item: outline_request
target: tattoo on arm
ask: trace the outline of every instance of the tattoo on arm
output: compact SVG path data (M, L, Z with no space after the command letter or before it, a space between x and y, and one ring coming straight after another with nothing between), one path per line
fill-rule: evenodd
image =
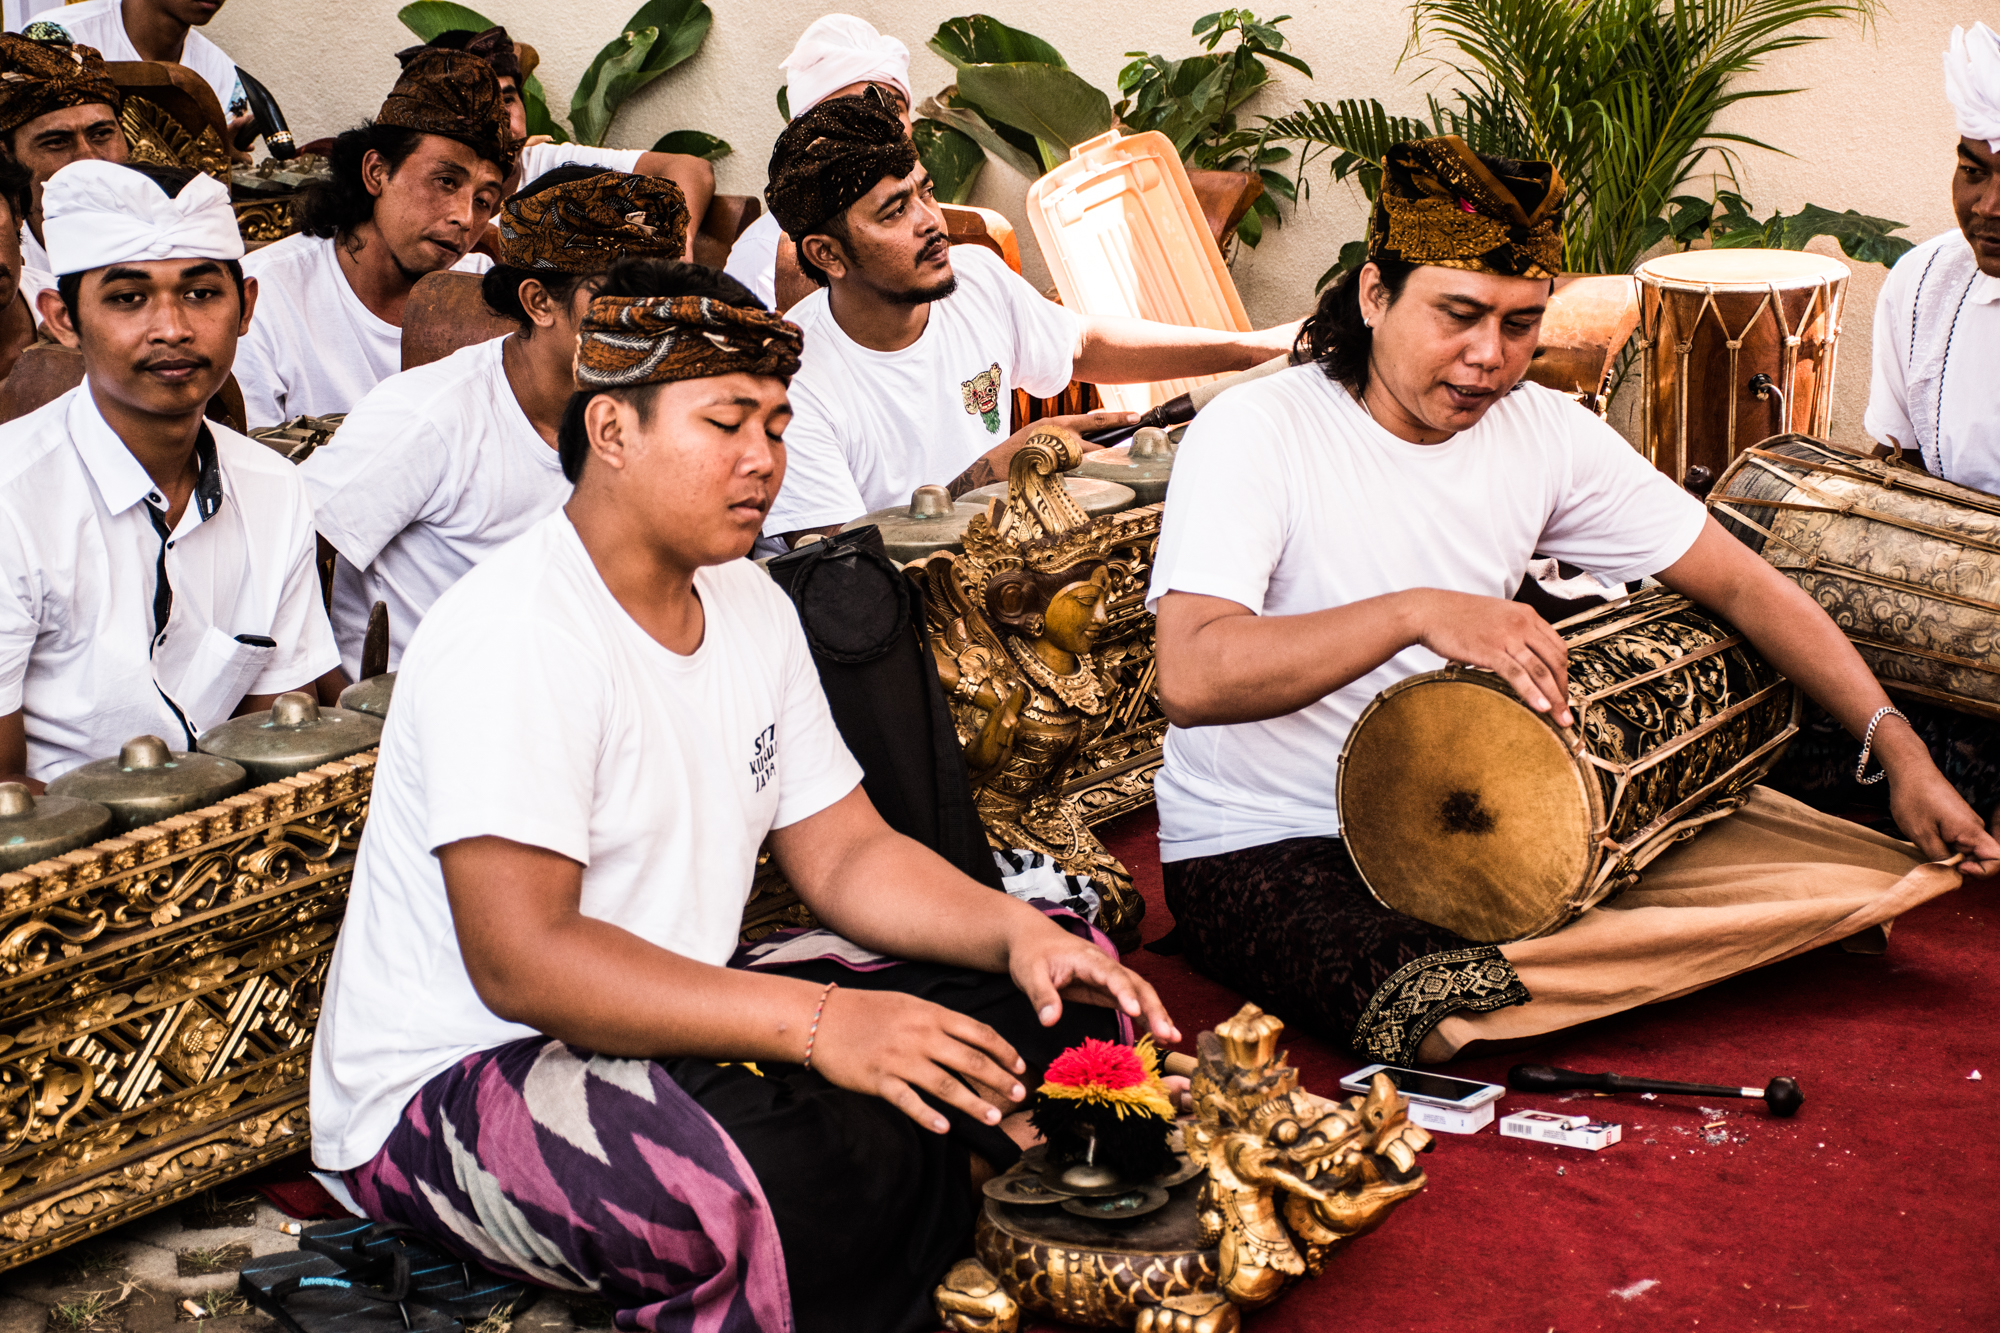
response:
M970 491L1005 479L988 456L982 455L963 473L947 485L947 491L954 501Z

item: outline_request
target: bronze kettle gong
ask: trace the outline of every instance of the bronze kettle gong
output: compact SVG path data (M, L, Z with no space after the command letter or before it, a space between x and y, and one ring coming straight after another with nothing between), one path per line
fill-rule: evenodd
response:
M56 795L34 796L24 783L0 783L0 872L12 872L112 836L112 811L91 801Z
M245 789L250 784L246 768L228 759L209 754L171 751L164 740L147 734L125 742L118 756L87 763L56 779L47 789L50 796L73 797L102 804L112 812L116 832L121 833L179 814L204 808Z
M292 692L280 695L268 714L249 714L220 724L198 738L202 751L232 760L247 770L254 783L270 782L379 745L383 719L343 708L321 709L310 693Z

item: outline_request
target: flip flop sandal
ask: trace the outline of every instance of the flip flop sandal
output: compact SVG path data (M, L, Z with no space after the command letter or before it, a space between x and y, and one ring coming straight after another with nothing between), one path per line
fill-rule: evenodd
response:
M348 1277L466 1321L477 1322L499 1307L519 1313L538 1300L542 1289L492 1273L478 1264L461 1260L434 1246L408 1225L347 1219L308 1226L300 1239L300 1250L316 1252L338 1263Z
M273 1317L289 1333L465 1333L460 1321L437 1309L422 1305L406 1294L401 1297L356 1280L326 1255L301 1250L266 1256L246 1262L239 1271L238 1288L251 1303Z

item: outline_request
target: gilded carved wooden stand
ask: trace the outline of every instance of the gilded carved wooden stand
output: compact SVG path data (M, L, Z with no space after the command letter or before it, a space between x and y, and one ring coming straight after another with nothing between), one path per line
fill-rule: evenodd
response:
M357 842L367 813L375 756L372 752L339 761L0 878L0 1270L18 1265L307 1147L307 1070L322 981L346 902Z

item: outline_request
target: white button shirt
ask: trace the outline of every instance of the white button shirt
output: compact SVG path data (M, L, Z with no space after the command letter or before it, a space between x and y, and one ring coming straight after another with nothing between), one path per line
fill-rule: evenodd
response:
M311 505L293 465L260 444L210 422L214 454L180 520L163 541L153 516L165 506L149 475L101 415L86 383L33 413L0 427L0 715L23 710L30 777L48 781L81 764L113 755L134 735L157 734L175 748L192 748L192 737L228 718L245 696L305 687L339 661L319 592ZM172 604L163 628L154 624L158 570L165 568Z
M1956 320L1944 366L1938 426L1938 461L1945 479L1985 492L2000 494L2000 402L1994 386L2000 379L2000 280L1982 273L1975 276L1959 308L1922 311L1926 326L1932 320ZM1897 262L1884 284L1875 311L1870 393L1863 426L1875 440L1913 450L1918 447L1908 390L1917 335L1915 327L1920 281L1931 258L1944 248L1965 249L1968 243L1956 228L1914 247Z

